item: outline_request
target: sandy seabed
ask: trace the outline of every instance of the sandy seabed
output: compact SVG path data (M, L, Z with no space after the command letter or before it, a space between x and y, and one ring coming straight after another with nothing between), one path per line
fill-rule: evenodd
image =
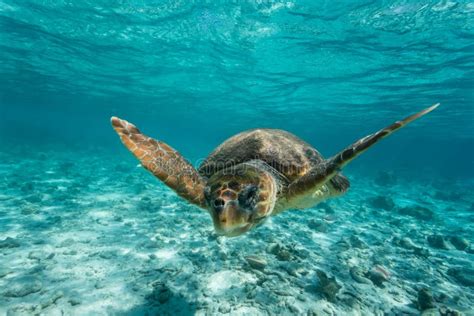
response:
M177 197L173 192L133 163L93 152L80 154L46 151L26 154L0 152L0 315L243 315L441 315L473 314L474 306L474 206L474 183L438 179L431 182L384 173L374 177L348 173L352 186L345 196L306 210L285 212L244 236L229 238L215 236L209 215Z

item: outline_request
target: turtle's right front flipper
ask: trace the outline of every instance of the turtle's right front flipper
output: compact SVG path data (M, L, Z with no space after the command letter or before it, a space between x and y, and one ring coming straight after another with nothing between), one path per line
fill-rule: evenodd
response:
M348 164L355 158L364 152L373 145L384 138L413 121L436 109L440 105L438 103L415 114L409 116L386 127L355 142L337 154L311 170L306 174L288 186L289 193L288 196L297 196L307 191L312 190L321 186L333 178Z
M113 127L120 137L123 143L135 156L145 168L171 188L179 195L191 203L195 204L203 208L206 207L204 195L205 181L198 173L192 165L188 162L175 150L168 145L144 135L132 124L112 116L111 121Z

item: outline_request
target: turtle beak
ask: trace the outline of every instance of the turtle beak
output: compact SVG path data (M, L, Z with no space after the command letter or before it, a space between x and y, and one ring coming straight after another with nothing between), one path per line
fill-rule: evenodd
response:
M237 236L242 234L249 230L251 226L250 222L249 224L250 213L240 207L237 201L228 201L223 207L214 209L213 219L214 225L216 231L219 235L232 236Z

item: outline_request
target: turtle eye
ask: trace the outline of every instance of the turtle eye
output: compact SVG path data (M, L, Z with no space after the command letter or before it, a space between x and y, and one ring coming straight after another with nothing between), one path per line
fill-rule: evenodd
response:
M254 185L249 185L240 193L238 198L239 202L240 205L245 208L251 208L255 207L258 188L258 187Z

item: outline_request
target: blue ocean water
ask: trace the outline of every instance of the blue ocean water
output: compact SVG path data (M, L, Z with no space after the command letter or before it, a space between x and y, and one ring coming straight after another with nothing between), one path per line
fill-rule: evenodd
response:
M0 314L88 315L195 314L267 315L272 314L323 315L346 315L444 313L452 309L466 314L473 313L474 133L474 3L467 1L138 1L0 0ZM313 145L328 158L358 139L437 102L440 107L371 148L343 171L352 183L346 195L304 211L286 211L250 233L231 239L215 235L209 215L189 204L137 165L138 161L123 147L110 125L110 116L117 116L134 123L148 135L167 142L197 167L217 145L238 132L257 127L285 129Z

